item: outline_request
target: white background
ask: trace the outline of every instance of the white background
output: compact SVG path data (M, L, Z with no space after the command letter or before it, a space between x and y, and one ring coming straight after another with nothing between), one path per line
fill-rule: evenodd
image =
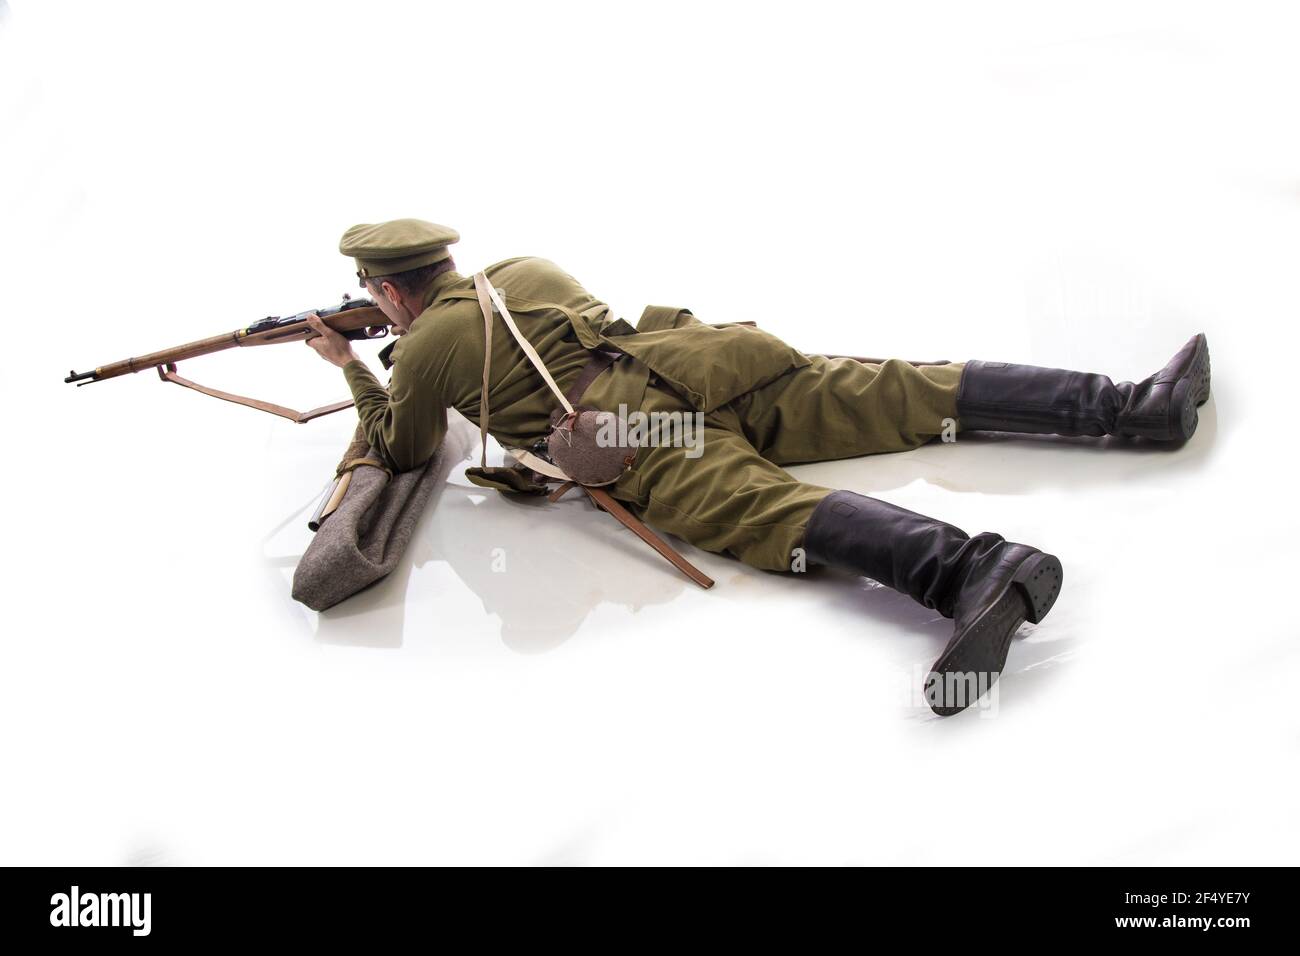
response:
M607 4L12 3L0 27L0 252L6 337L0 386L10 434L3 476L3 657L0 661L0 861L7 863L1295 863L1297 774L1295 416L1300 215L1299 24L1283 5L722 3ZM1198 330L1209 334L1216 378L1196 439L1179 451L974 437L912 453L797 468L810 481L879 496L976 531L994 530L1061 555L1067 588L1050 618L1014 644L995 710L939 721L910 696L951 625L893 593L839 576L780 577L691 551L719 585L704 594L578 500L536 509L471 489L457 460L392 579L322 616L290 600L292 568L309 541L306 520L353 428L349 413L301 427L161 384L151 372L78 390L59 380L77 370L331 302L356 284L335 242L349 224L415 215L458 227L462 272L517 254L551 257L631 320L647 302L687 305L706 321L751 319L808 351L1031 362L1143 378ZM193 360L182 374L302 408L345 395L342 376L300 345ZM472 430L454 429L452 458L476 453Z

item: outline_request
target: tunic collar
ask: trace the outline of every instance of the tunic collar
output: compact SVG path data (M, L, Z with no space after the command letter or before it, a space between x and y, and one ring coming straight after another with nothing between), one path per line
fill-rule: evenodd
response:
M441 295L450 285L463 279L461 275L453 269L436 276L426 292L423 300L421 312L427 310Z

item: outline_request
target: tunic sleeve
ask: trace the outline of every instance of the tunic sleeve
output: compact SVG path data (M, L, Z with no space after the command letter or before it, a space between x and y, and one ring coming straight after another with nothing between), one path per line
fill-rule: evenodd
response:
M395 472L411 470L425 463L441 444L447 428L446 407L436 383L423 381L421 367L418 363L399 363L395 365L389 389L385 389L362 361L356 360L344 367L344 374L352 393L363 430L367 439Z

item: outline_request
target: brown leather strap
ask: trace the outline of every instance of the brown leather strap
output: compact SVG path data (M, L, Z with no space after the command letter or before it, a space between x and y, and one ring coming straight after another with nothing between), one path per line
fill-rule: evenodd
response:
M391 480L392 475L391 471L384 462L378 459L366 456L352 459L342 462L339 468L340 473L345 472L349 472L362 465L367 465L384 471Z
M586 391L599 375L616 361L621 353L604 350L597 350L590 353L591 357L587 363L581 370L577 378L566 394L570 402L577 406Z
M571 489L577 486L576 482L570 480L563 483L553 492L548 497L549 503L555 503L562 499Z
M591 350L588 362L580 371L576 380L566 393L566 397L573 405L577 406L588 389L600 374L614 364L622 353L605 350ZM552 414L550 420L552 426L557 425L566 414L563 409L556 409Z
M712 587L715 582L692 564L628 511L602 488L580 485L596 504L609 513L702 588L707 589Z
M174 363L157 366L158 374L162 380L171 382L219 399L239 404L285 418L298 423L304 423L318 417L336 412L353 406L354 402L350 399L315 408L302 412L282 406L201 385L178 375Z

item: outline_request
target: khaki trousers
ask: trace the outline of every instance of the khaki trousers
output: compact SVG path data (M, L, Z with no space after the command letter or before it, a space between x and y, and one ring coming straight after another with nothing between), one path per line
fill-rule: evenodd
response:
M813 356L812 365L794 370L704 416L699 434L683 433L694 447L673 447L662 440L671 431L660 428L660 445L640 448L635 465L609 490L650 526L678 536L704 550L727 554L759 569L789 570L814 507L832 490L796 480L780 466L907 450L956 428L956 395L962 368L960 364L916 367L896 359L878 365ZM640 409L647 414L695 415L685 400L671 389L652 381Z

